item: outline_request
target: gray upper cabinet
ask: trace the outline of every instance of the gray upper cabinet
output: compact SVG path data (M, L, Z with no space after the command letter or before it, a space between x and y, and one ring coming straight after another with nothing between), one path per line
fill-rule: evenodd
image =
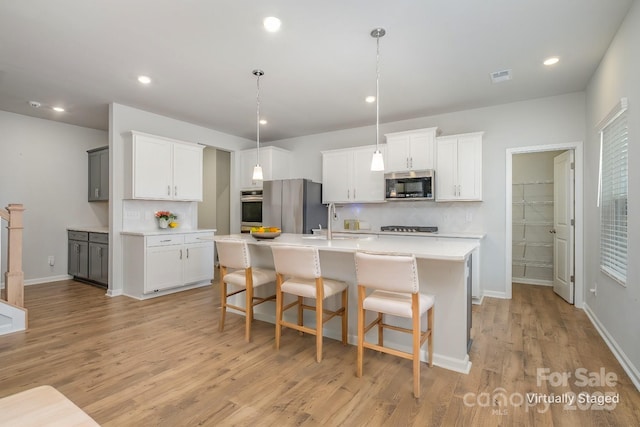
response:
M89 171L88 175L89 179L88 188L88 201L108 201L109 197L109 154L108 147L96 148L88 151L88 159Z

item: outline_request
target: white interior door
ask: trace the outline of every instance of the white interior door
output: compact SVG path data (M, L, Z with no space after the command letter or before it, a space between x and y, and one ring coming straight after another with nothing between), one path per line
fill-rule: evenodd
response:
M572 223L574 218L574 154L573 150L569 150L554 158L554 226L552 231L554 235L553 276L553 287L555 292L572 305L574 301L574 227Z

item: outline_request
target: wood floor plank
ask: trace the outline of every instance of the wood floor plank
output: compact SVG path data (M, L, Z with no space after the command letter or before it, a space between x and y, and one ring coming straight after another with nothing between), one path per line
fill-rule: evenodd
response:
M323 363L316 363L314 337L285 330L280 351L274 349L274 325L258 321L253 322L251 343L244 342L244 317L229 313L224 332L218 332L219 300L217 285L140 302L126 297L107 298L102 289L71 281L25 287L25 300L30 316L30 330L0 337L0 397L45 384L53 385L103 426L217 426L240 425L281 426L373 426L384 425L411 426L615 426L640 425L640 395L584 313L555 296L551 288L514 284L512 300L485 298L482 306L473 306L473 345L470 352L471 372L467 375L421 365L422 398L413 398L411 361L366 350L363 378L355 377L356 348L325 337ZM612 410L566 409L564 405L523 404L528 395L605 392L619 394L619 401ZM573 376L567 385L540 381L538 369L548 369L548 373L575 372L579 367L591 372L607 371L616 374L615 386L576 386Z

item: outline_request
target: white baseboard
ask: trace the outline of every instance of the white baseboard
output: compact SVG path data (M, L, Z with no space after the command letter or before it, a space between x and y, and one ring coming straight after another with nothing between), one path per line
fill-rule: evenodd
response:
M530 285L547 286L553 286L553 282L551 281L538 279L513 277L512 279L512 283L517 283Z
M50 276L41 278L33 279L29 279L24 281L24 285L26 286L39 284L59 281L68 280L72 279L74 277L64 274L66 275L62 275Z
M124 293L123 289L108 289L106 293L107 296L112 297L124 295Z
M583 309L591 321L612 352L634 384L638 391L640 391L640 371L633 364L615 340L607 330L587 304L585 303Z
M484 298L485 295L483 294L479 297L472 297L472 304L477 305L482 305Z
M496 291L484 290L483 293L483 298L486 297L494 298L507 299L512 299L508 297L507 296L505 292Z
M66 275L61 275L51 276L33 279L24 280L24 285L26 286L39 284L67 280L72 279L72 276L64 274ZM4 281L0 281L0 289L4 289L5 285Z

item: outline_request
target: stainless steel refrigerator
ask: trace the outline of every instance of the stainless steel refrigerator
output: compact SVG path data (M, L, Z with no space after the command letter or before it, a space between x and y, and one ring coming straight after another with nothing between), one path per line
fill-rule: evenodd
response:
M322 203L322 185L307 179L290 179L284 180L263 181L263 193L262 222L264 226L273 226L278 227L285 233L310 234L312 229L321 226L326 229L327 223L327 209Z

